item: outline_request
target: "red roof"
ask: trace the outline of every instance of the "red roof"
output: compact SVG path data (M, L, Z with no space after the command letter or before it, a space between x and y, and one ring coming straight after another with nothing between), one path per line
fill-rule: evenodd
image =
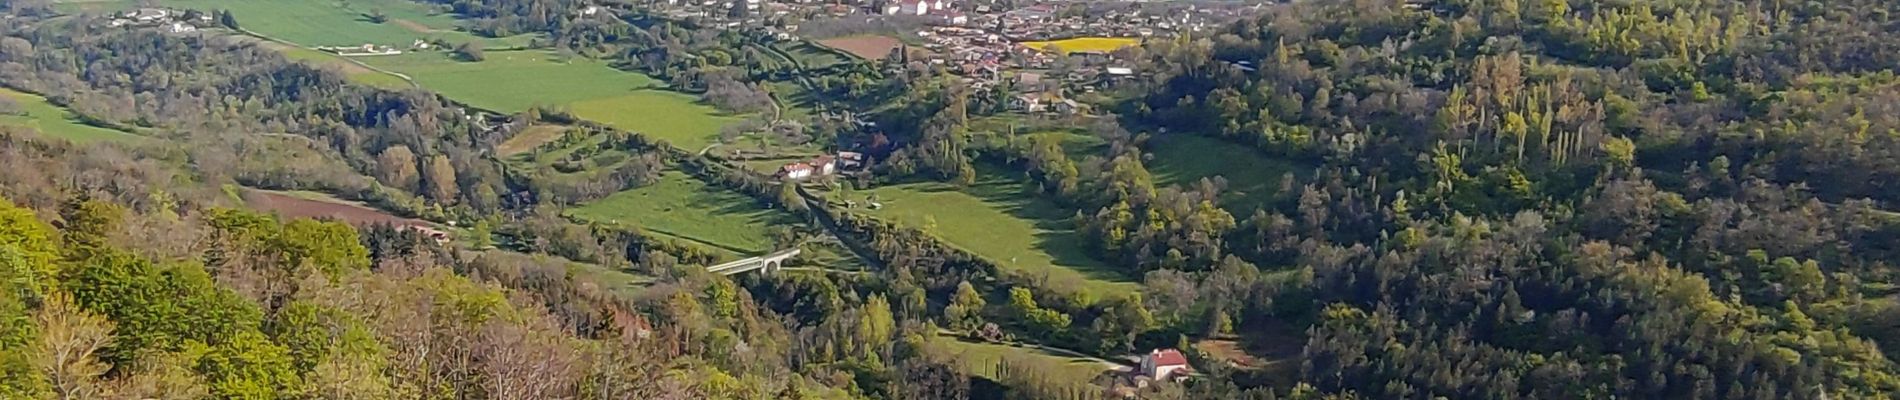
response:
M1187 361L1184 355L1176 349L1166 349L1164 350L1155 350L1150 354L1156 366L1164 366L1187 365Z

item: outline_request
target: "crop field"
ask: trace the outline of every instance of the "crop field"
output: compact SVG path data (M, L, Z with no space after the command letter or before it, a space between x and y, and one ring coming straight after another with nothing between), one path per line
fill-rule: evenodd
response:
M725 189L710 186L682 172L669 171L655 184L621 192L568 211L570 217L611 225L634 226L649 231L747 255L763 254L773 246L769 230L773 226L796 223L792 216L780 210L766 208L753 199Z
M1137 284L1119 271L1094 257L1074 228L1072 220L1074 211L1024 192L1023 184L994 169L979 168L979 179L975 185L960 190L948 184L935 182L913 183L871 189L883 207L877 210L860 209L872 215L927 231L955 246L998 263L1004 269L1046 279L1050 287L1066 290L1081 290L1096 294L1097 298L1135 291ZM862 200L863 192L844 195L855 201Z
M481 38L472 34L455 30L458 22L453 14L443 12L423 3L406 0L154 0L150 4L161 7L207 11L220 9L232 12L242 28L309 47L359 45L368 43L406 48L416 39L441 39L456 43L479 40L494 48L515 46L526 43L527 37L501 38ZM133 9L139 6L135 1L112 0L108 1L62 1L58 7L69 12L105 12ZM381 23L372 22L370 14L381 12L387 19Z
M1111 52L1121 48L1139 45L1139 39L1131 38L1083 37L1052 41L1036 41L1022 42L1023 45L1047 51L1052 51L1059 49L1066 54L1079 51L1086 52Z
M1237 218L1246 218L1256 208L1263 208L1278 198L1281 180L1288 171L1298 173L1293 165L1283 160L1273 159L1250 147L1203 136L1187 134L1175 134L1157 138L1151 141L1149 150L1155 157L1145 166L1153 172L1157 185L1191 185L1203 178L1222 176L1230 183L1222 198L1224 207Z
M877 35L863 35L859 36L849 36L822 40L818 43L834 48L845 51L863 59L878 60L887 57L893 49L903 46L903 42L896 38Z
M301 191L277 191L247 189L243 190L243 199L248 206L257 209L276 213L288 218L302 218L333 219L353 225L387 224L396 225L412 225L433 226L429 222L399 216L356 202L339 199L324 193Z
M617 70L598 60L579 58L566 61L544 51L490 51L481 62L461 62L439 53L423 53L361 58L372 65L409 75L424 87L473 106L500 112L519 112L537 105L563 107L579 117L663 139L689 151L695 151L715 141L720 127L740 118L722 113L687 94L665 90L660 82L641 74Z
M133 141L146 138L117 130L88 125L81 122L70 111L50 103L44 97L0 87L0 96L10 100L22 115L10 114L0 114L0 125L26 127L34 129L44 135L81 143L101 141Z

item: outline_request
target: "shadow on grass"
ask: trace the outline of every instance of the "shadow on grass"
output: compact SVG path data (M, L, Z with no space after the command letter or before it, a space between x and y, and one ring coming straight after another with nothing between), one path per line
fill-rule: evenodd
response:
M1078 271L1087 279L1114 282L1136 282L1129 275L1097 257L1089 250L1072 218L1077 209L1062 206L1052 201L1029 192L1030 188L1027 182L1006 177L1010 172L984 163L979 169L982 178L966 192L998 207L1002 211L1015 217L1032 223L1037 231L1033 248L1050 256L1053 265Z

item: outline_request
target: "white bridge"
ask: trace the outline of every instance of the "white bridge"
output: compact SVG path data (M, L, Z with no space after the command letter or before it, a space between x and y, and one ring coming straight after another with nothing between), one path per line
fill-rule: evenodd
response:
M775 252L762 256L748 258L712 266L706 268L710 272L723 275L733 275L761 269L766 274L775 273L782 269L782 261L800 254L800 249L794 248Z

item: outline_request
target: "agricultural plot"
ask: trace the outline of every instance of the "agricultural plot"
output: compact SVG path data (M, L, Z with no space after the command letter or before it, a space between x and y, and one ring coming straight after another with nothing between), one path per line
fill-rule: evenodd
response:
M847 52L863 59L874 60L883 59L890 55L892 50L904 45L899 39L887 36L869 35L862 36L851 36L820 40L820 44Z
M710 186L682 172L669 171L655 184L621 192L568 211L570 217L609 225L636 226L646 231L699 243L711 247L748 255L764 254L774 246L769 232L772 227L798 223L796 219L781 210L766 208L753 199L725 189Z
M1020 43L1026 46L1047 51L1060 51L1065 54L1076 52L1097 52L1106 53L1125 47L1139 46L1139 39L1131 38L1083 37L1052 41L1032 41Z
M1273 159L1248 146L1226 142L1218 139L1188 134L1178 134L1159 137L1151 141L1149 150L1154 157L1146 166L1152 171L1158 185L1191 185L1204 178L1225 177L1229 185L1222 197L1222 206L1239 218L1246 218L1254 209L1266 207L1278 198L1282 179L1286 173L1295 171L1295 166L1283 160Z
M17 113L0 113L0 125L31 128L43 135L80 143L103 141L133 141L143 139L144 137L117 130L88 125L82 122L70 111L50 103L44 97L0 87L0 96L7 99Z
M152 0L149 5L170 8L202 10L227 10L233 14L242 28L307 47L373 44L405 48L418 39L440 39L455 43L481 41L493 48L517 46L526 42L527 37L503 38L484 38L454 29L458 24L455 16L419 2L403 0ZM139 8L139 1L65 1L57 7L68 12L108 12ZM370 16L379 12L385 19L379 23Z
M994 169L980 167L978 183L961 190L945 183L931 182L887 186L871 190L882 207L866 213L930 232L953 245L997 263L1006 270L1046 279L1052 288L1087 291L1101 298L1136 291L1137 284L1118 270L1094 257L1074 228L1072 218L1075 211L1025 192L1023 184ZM844 195L852 200L862 200L863 192Z
M369 64L411 76L422 86L469 105L500 112L519 112L537 105L563 107L579 117L662 139L689 151L695 151L715 141L720 127L740 118L723 114L690 95L663 89L662 84L645 75L617 70L598 60L579 58L569 60L541 51L490 51L481 62L461 62L439 53L424 53L364 58Z
M434 226L429 222L395 215L357 202L340 199L323 193L303 191L276 191L249 189L244 189L242 195L244 202L251 208L276 213L286 218L333 219L353 225L367 225L380 224Z

